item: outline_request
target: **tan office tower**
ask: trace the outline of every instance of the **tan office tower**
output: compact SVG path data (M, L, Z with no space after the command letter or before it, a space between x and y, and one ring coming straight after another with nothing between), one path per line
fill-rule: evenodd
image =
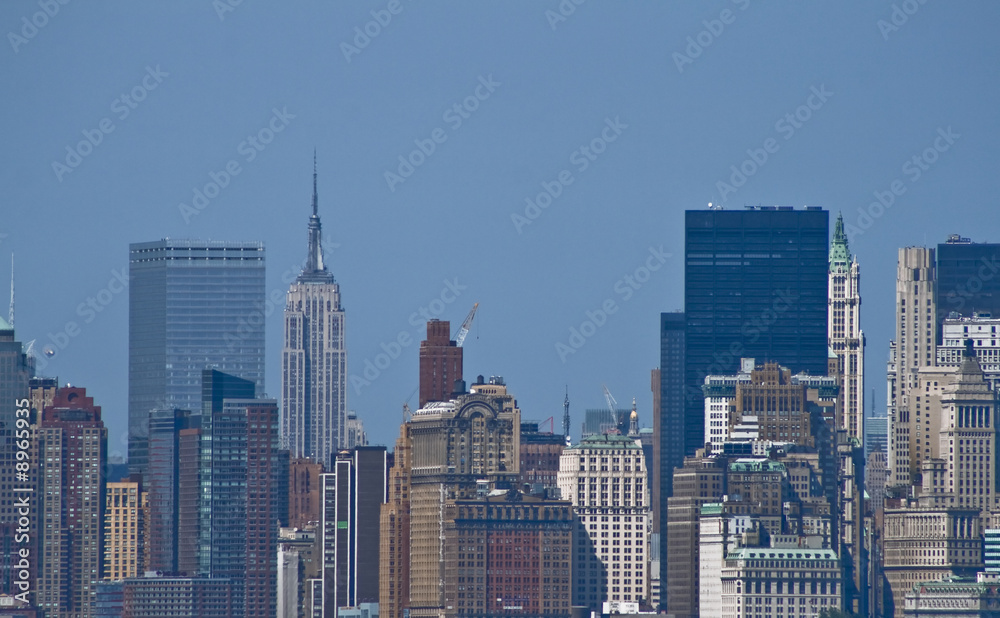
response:
M934 248L908 247L899 249L896 290L896 325L895 340L890 343L890 357L888 369L887 406L889 421L889 485L904 486L919 483L921 452L928 441L939 439L927 423L927 417L915 409L919 369L935 365L936 317L935 284L936 280L935 253Z
M447 402L433 402L415 412L408 423L412 452L410 468L409 551L409 613L414 618L454 615L455 610L445 606L445 566L443 562L447 505L454 501L477 497L501 485L516 483L519 470L520 412L501 377L491 377L488 383L480 379L470 387L471 392ZM455 576L466 577L460 568ZM397 490L390 485L390 495Z
M382 507L381 516L379 599L380 613L383 618L402 618L404 610L409 609L409 553L410 531L410 479L412 463L411 423L404 422L393 453L393 464L389 473L387 503Z
M145 554L144 541L146 537L146 524L149 507L148 493L143 491L139 475L119 482L107 483L104 528L104 570L103 579L110 581L118 581L141 576L145 571Z
M841 382L837 429L847 429L849 436L864 443L864 416L863 405L864 383L864 335L860 327L860 269L856 257L850 254L842 214L837 218L829 259L828 318L828 336L830 348L838 356L838 368Z

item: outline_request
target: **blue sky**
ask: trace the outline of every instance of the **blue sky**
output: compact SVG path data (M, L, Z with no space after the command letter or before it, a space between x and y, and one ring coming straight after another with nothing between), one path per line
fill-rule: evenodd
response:
M420 309L458 324L477 300L481 309L466 343L466 376L503 374L527 418L560 420L564 386L569 387L577 435L583 408L603 406L602 383L623 403L636 396L643 425L651 425L649 371L659 363L658 314L683 308L683 211L721 202L729 209L749 204L818 205L845 216L861 264L867 381L884 413L885 363L892 328L897 247L938 243L954 232L981 241L1000 241L992 194L998 159L998 4L989 2L764 2L757 0L698 2L499 1L493 2L259 2L75 2L11 0L0 4L0 69L6 89L2 105L0 265L17 253L17 338L57 349L43 372L89 389L111 427L110 451L123 452L127 399L127 293L113 281L128 262L128 243L165 237L264 240L268 251L268 292L286 289L281 277L304 259L313 148L318 149L320 205L329 265L339 281L347 317L350 374L363 381L366 361L386 366L368 385L355 380L348 396L375 442L393 444L402 403L416 387ZM279 396L281 308L267 316L267 391ZM605 305L615 309L572 354L556 346ZM898 190L890 207L869 209L877 194L893 190ZM402 339L398 358L377 357ZM200 210L193 204L196 188L209 193Z

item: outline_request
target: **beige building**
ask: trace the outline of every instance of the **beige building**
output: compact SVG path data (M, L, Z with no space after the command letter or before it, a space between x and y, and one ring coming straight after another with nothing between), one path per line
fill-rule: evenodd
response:
M579 544L573 567L575 574L574 605L600 609L603 603L640 603L649 601L648 560L648 536L650 525L650 505L647 484L647 469L642 449L633 438L613 434L605 434L586 437L579 444L566 448L561 456L558 480L561 496L570 499L593 547Z
M447 402L433 402L415 412L402 430L400 441L405 442L404 456L398 456L390 473L389 502L382 511L383 524L388 524L386 538L382 545L381 568L404 568L408 574L395 573L381 589L385 615L394 617L407 606L413 618L454 614L455 609L446 605L445 594L447 573L444 560L448 505L455 501L475 498L503 483L515 483L519 472L519 450L520 412L501 377L491 377L489 383L481 381L471 386L469 393ZM407 597L403 599L404 589L402 577L408 577ZM405 508L409 517L402 517Z
M953 576L971 577L983 566L982 551L982 532L978 510L937 504L931 495L920 500L903 501L887 499L884 514L884 555L883 570L891 591L895 618L902 618L905 604L905 596L917 583L941 580Z
M817 617L821 611L840 609L842 592L839 559L832 549L822 549L767 547L743 547L727 552L721 576L721 613L716 615L726 618Z
M104 568L103 579L110 581L118 581L128 578L140 577L146 571L146 566L144 542L149 509L148 492L143 491L140 481L125 480L120 482L106 483L106 501L104 523Z
M401 427L401 434L395 444L393 455L394 461L389 473L387 502L382 508L380 516L380 563L379 594L380 614L386 618L402 618L404 609L409 609L410 478L412 443L410 436L410 423L404 423Z
M890 345L890 359L888 368L887 405L889 420L889 484L904 486L919 482L920 463L923 458L921 453L928 439L937 440L937 434L927 434L926 419L916 416L915 399L920 368L936 365L936 331L937 327L935 286L936 280L935 253L934 248L908 247L899 250L896 290L896 322L895 339Z
M970 346L952 382L944 389L940 401L943 426L940 433L940 451L947 454L944 458L946 464L945 491L953 496L958 507L977 509L981 514L982 529L986 528L992 511L996 508L998 487L996 469L997 456L996 397L985 380L979 363Z

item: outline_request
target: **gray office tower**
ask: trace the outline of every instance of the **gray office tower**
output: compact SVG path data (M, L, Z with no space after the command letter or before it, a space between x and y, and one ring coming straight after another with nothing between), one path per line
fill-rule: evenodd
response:
M806 371L813 375L826 375L828 358L827 315L829 212L815 206L797 210L790 207L759 206L738 211L714 210L686 211L685 250L685 455L691 455L704 444L704 396L701 388L707 374L733 375L738 371L741 356L776 362L796 373Z
M130 245L129 335L129 470L133 473L145 473L148 463L148 417L153 409L176 409L199 410L201 401L201 373L204 368L211 367L251 380L260 393L264 388L265 249L262 242L238 242L164 239Z
M15 476L17 459L16 421L18 417L18 409L27 410L28 384L33 372L33 359L24 353L20 342L16 341L13 326L0 317L0 540L0 594L13 595L21 591L14 586L18 550L25 548L15 543L18 515L16 503L15 488L26 486L26 482L18 482Z

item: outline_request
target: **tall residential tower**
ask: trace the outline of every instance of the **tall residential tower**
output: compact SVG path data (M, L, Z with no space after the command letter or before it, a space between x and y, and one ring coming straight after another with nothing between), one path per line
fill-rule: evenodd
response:
M346 444L346 355L344 329L345 315L340 303L339 285L324 264L321 242L321 226L318 210L317 178L314 159L312 210L308 225L308 251L304 268L287 293L282 364L282 410L281 429L282 441L294 459L308 458L329 467L333 455Z

